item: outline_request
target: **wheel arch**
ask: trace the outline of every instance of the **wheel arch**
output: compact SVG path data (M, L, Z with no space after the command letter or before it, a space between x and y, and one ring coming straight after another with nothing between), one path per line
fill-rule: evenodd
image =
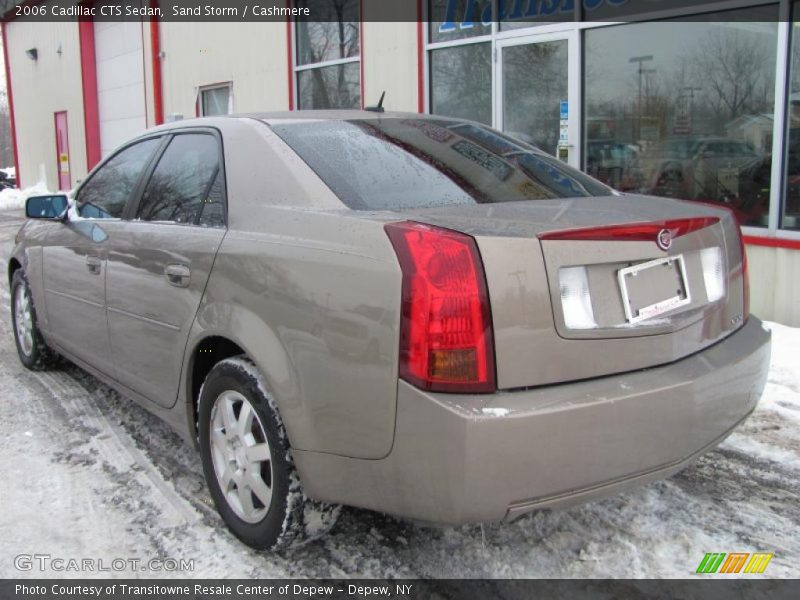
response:
M211 369L220 361L233 356L244 355L253 361L261 374L270 393L274 398L293 447L295 439L302 440L302 435L297 432L304 427L299 423L303 418L303 411L295 399L299 397L296 378L281 340L267 323L243 306L230 304L211 304L202 307L189 338L185 360L184 396L187 413L186 418L192 439L197 440L197 410L202 385Z
M8 261L8 269L7 273L9 286L10 286L15 272L23 267L20 262L17 258L13 257Z

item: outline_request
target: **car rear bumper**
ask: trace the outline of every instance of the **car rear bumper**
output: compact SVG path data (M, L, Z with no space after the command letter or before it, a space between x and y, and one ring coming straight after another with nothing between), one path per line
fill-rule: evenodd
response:
M422 521L455 524L512 519L531 510L574 503L618 492L625 487L669 476L725 438L752 411L764 389L770 357L770 333L752 316L744 327L717 344L701 352L666 366L585 381L489 395L429 394L399 381L395 441L389 456L378 460L365 460L297 450L294 457L307 495L319 499L367 508Z

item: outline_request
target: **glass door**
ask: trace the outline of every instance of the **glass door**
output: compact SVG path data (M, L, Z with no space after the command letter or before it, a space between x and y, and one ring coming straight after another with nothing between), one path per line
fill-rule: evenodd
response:
M505 39L497 42L498 56L496 107L495 113L496 127L533 145L575 167L580 168L579 145L579 81L577 65L577 31Z

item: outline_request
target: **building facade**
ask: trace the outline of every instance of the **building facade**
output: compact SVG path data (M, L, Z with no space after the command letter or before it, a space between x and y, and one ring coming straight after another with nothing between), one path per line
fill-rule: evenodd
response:
M632 0L627 0L526 0L418 0L415 20L388 21L386 4L370 0L315 0L318 9L330 9L325 21L260 23L145 21L105 22L38 22L13 18L3 24L4 54L15 137L17 176L23 187L43 180L50 189L69 189L114 148L143 129L165 121L222 113L359 107L376 103L384 91L387 109L465 117L498 127L535 145L623 191L723 204L735 211L745 231L750 269L752 311L760 316L800 327L800 28L800 2L745 0L670 3L670 10L631 17Z

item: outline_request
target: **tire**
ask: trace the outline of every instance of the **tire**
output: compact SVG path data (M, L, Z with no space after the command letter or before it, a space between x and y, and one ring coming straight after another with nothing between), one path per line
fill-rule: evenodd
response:
M670 197L681 197L685 196L686 186L682 166L670 163L665 167L659 176L656 186L656 190L660 195L664 195Z
M311 500L303 493L293 461L289 442L275 403L267 391L262 377L254 364L242 355L220 361L210 371L200 391L198 418L200 453L206 481L218 511L229 528L243 543L260 550L279 550L302 545L325 534L335 523L341 507Z
M19 269L14 272L11 282L11 303L12 325L16 347L20 360L25 367L31 370L46 370L56 365L58 361L58 355L48 347L38 327L36 311L32 299L28 282L23 270Z

